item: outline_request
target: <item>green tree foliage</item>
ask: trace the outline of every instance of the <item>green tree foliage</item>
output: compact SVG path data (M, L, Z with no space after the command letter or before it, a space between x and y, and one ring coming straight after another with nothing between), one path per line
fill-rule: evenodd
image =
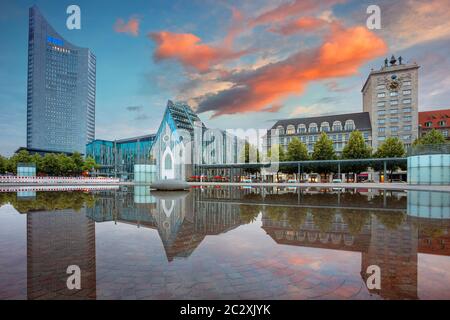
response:
M260 154L259 150L252 145L247 141L246 141L243 148L242 147L241 153L239 159L241 163L251 163L260 162ZM259 172L260 168L245 168L245 172L250 174L254 174Z
M318 140L314 145L312 157L313 160L333 160L337 159L336 153L335 153L333 145L333 141L329 138L325 132L322 132ZM326 176L331 172L336 171L336 165L328 164L315 164L310 166L309 171L316 172L320 174L325 174Z
M8 168L8 160L7 158L0 155L0 174L6 173Z
M342 153L342 159L366 159L371 157L372 153L371 149L365 142L363 135L360 131L353 131L350 135L349 141L345 146ZM353 163L349 164L343 164L340 171L347 172L359 173L367 170L368 163Z
M300 161L309 160L309 157L307 148L305 144L300 141L297 137L294 137L289 144L287 149L286 160L289 161Z
M388 137L378 148L374 155L378 158L395 158L404 157L405 153L405 149L403 144L401 140L397 137Z
M446 139L440 131L433 129L432 130L428 132L422 137L414 141L414 145L427 145L442 144L446 143Z
M405 149L402 141L397 137L388 137L378 148L374 155L377 158L400 158L405 156ZM392 161L388 161L386 167L389 172L390 177L393 171L403 167L397 162ZM383 163L378 163L373 166L375 170L383 170Z
M87 157L85 160L84 164L82 168L83 168L83 170L91 172L99 168L100 167L96 164L95 159L94 159L91 157Z
M0 155L0 173L11 172L15 174L17 173L17 164L22 162L25 163L34 163L36 166L36 173L53 176L75 176L80 174L84 170L91 171L93 167L94 170L99 168L94 159L89 157L85 161L79 153L74 153L71 157L64 154L55 154L49 153L42 157L38 153L31 155L25 150L21 150L20 152L13 155L9 159Z

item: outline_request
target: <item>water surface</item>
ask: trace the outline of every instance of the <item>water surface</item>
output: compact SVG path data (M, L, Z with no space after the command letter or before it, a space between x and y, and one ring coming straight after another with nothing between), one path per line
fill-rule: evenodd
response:
M450 299L450 212L449 193L383 191L358 189L349 190L281 188L194 188L187 192L151 192L146 186L113 190L94 190L55 192L0 192L0 299ZM81 290L67 290L68 265L78 265L81 271ZM366 283L368 277L367 268L372 265L380 266L381 273L381 289L369 289Z

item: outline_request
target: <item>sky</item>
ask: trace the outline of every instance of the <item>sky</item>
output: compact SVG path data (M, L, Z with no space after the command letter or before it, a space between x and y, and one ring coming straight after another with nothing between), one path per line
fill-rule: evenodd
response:
M35 4L57 32L72 44L92 49L97 58L96 139L116 139L154 133L158 129L167 101L186 101L195 109L208 127L227 129L268 128L280 119L362 111L361 89L371 69L380 69L386 56L402 56L404 61L419 63L419 111L450 108L450 0L321 0L229 0L152 0L110 1L102 0L54 1L1 0L0 5L0 125L0 154L9 156L19 147L26 145L26 99L28 8ZM66 8L73 3L81 8L81 30L68 30L66 26ZM369 30L365 24L369 16L366 11L369 5L378 5L381 10L381 30Z

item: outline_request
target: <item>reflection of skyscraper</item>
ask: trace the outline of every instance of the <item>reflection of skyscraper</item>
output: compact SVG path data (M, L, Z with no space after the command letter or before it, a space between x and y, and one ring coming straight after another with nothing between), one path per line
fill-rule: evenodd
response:
M368 276L366 273L367 267L371 265L376 265L380 267L381 273L381 289L373 291L379 294L386 299L418 299L417 288L418 275L417 262L418 236L417 229L409 223L405 222L395 228L387 228L378 218L373 215L372 220L371 242L367 252L362 252L362 267L361 274L366 281ZM384 214L389 215L389 213Z
M27 148L33 150L85 153L85 145L94 139L95 129L96 60L94 54L88 49L75 46L64 40L48 23L34 5L29 12L28 65L27 129Z
M27 218L27 267L28 289L28 299L96 299L95 223L87 218L83 209L79 213L72 210L44 211L39 211L28 213ZM69 265L78 265L81 271L81 290L69 290L66 283L69 276L66 272Z

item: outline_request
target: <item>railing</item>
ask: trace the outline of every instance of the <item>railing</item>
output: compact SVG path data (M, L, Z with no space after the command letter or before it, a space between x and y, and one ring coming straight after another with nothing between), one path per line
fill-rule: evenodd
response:
M103 178L81 177L38 177L16 176L0 176L0 184L28 184L51 185L62 184L69 185L67 184L82 185L86 185L95 184L99 185L104 184L116 184L120 182L120 178Z
M419 145L411 146L408 151L408 156L424 155L435 154L450 154L450 143L447 143L443 144L435 144Z

